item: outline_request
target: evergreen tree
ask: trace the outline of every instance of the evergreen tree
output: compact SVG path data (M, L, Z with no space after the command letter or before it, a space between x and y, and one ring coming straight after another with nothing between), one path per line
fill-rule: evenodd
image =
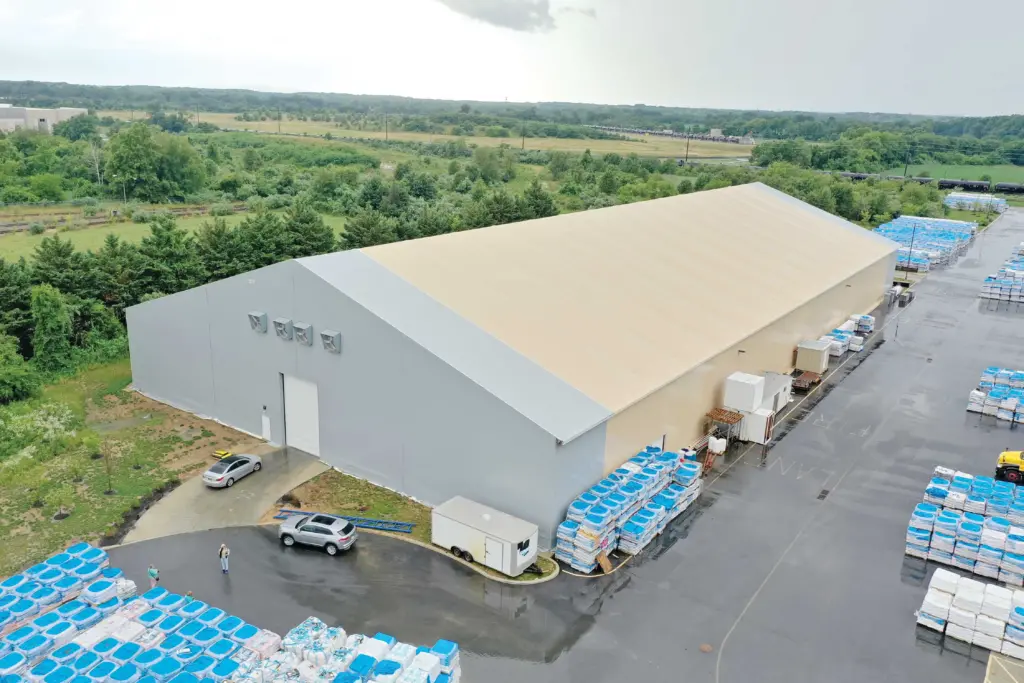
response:
M260 208L245 218L237 227L237 236L240 258L239 262L240 272L256 269L287 259L292 252L293 248L291 237L279 215Z
M0 404L29 398L37 394L41 384L40 379L34 368L24 360L18 349L18 340L12 336L0 335Z
M31 335L33 326L31 310L31 269L23 258L10 263L0 257L0 334L9 335L17 339L21 353L27 357L31 354Z
M285 228L289 236L291 244L290 258L296 258L325 253L332 251L337 247L337 241L333 231L326 223L321 214L314 209L307 201L297 200L285 213Z
M174 218L168 215L160 215L150 223L151 234L143 238L138 249L141 259L141 269L139 275L139 284L141 292L156 292L173 293L193 287L203 282L204 275L203 268L193 236L177 226Z
M387 192L387 188L381 179L376 176L374 176L360 187L359 198L359 204L375 211L380 210L385 196Z
M48 284L42 284L32 288L31 302L34 325L32 344L34 352L33 363L46 372L58 372L70 368L73 362L71 341L72 327L72 317L68 306L60 291Z
M346 225L345 232L342 236L341 243L344 249L354 249L393 242L397 240L397 221L378 212L372 211L363 211L352 218Z
M94 260L90 254L77 251L70 239L62 239L58 236L50 236L42 239L35 249L32 267L32 280L34 284L50 284L68 296L84 298L94 298L98 295Z
M116 234L108 234L103 245L93 256L96 270L97 292L99 300L114 311L116 315L123 318L125 308L138 302L141 295L138 278L142 263L142 258L134 245L124 242Z
M558 210L551 195L542 188L538 179L535 178L523 195L521 202L520 220L535 218L540 218L557 215Z
M237 230L229 227L225 218L216 217L211 221L205 221L201 226L196 237L197 251L203 266L205 282L211 282L233 276L243 272L242 264L243 254Z

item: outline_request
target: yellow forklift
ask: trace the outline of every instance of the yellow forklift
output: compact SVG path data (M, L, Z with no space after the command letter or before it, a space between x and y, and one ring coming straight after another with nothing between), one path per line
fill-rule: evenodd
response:
M1008 481L1020 485L1024 482L1024 452L1007 450L999 454L995 475L996 480Z

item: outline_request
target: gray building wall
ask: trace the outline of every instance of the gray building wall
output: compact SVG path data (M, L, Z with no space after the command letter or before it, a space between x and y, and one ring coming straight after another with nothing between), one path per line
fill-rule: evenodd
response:
M434 505L460 494L533 522L540 526L542 547L552 547L555 526L563 520L568 502L603 476L604 424L561 446L553 436L298 263L286 262L133 307L127 312L134 384L142 393L191 412L205 415L250 433L260 434L264 406L270 419L273 442L285 441L282 373L318 384L321 458L339 469ZM271 321L279 316L311 324L316 338L312 347L276 338ZM328 328L342 331L342 354L327 353L319 342L319 332ZM269 328L265 335L251 331L246 313L255 310L267 312Z

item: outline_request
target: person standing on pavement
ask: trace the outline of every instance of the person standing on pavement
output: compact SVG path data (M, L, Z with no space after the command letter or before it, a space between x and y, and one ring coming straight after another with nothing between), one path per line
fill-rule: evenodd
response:
M224 574L229 574L229 561L230 549L226 545L222 543L219 549L218 554L220 561L222 572Z
M149 579L150 589L152 589L156 587L159 581L159 570L151 563L148 568L147 573Z

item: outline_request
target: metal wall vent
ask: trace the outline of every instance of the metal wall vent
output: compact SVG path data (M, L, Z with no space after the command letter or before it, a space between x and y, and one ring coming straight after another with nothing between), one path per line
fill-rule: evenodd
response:
M295 340L296 342L304 345L311 346L313 342L313 330L310 324L296 322L293 326Z
M293 337L293 324L291 319L285 318L277 318L273 320L275 331L278 337L287 340L291 340Z
M342 342L340 332L332 330L324 330L320 335L323 347L327 351L331 353L340 354Z
M267 314L260 311L252 311L248 313L248 318L251 329L259 333L267 333Z

